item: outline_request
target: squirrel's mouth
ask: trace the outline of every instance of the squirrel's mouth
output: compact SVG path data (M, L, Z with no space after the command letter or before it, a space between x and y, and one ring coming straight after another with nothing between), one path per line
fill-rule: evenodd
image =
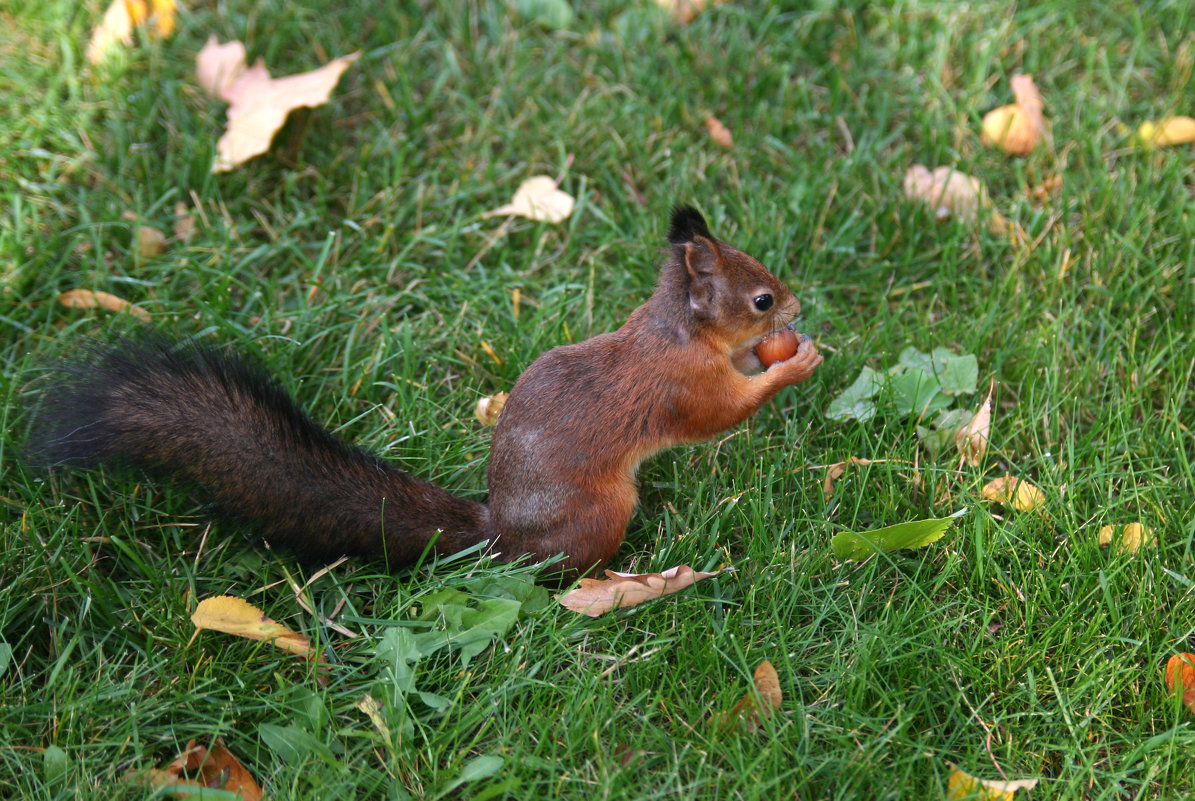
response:
M749 376L758 373L765 368L756 353L756 347L766 339L787 328L791 330L800 337L795 328L793 316L787 323L755 337L743 343L730 354L731 362L739 372Z

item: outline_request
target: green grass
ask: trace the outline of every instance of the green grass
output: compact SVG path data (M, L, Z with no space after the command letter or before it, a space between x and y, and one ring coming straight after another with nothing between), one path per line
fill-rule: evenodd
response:
M189 739L221 736L276 798L943 798L948 761L985 778L1042 777L1031 799L1173 799L1192 796L1193 718L1164 691L1161 667L1173 652L1195 650L1194 162L1191 148L1137 151L1125 131L1170 113L1195 114L1190 4L969 3L722 5L681 29L647 3L579 3L571 30L552 33L498 3L195 3L169 41L144 38L108 72L86 66L82 53L100 4L16 2L1 10L0 87L11 107L0 121L0 334L4 404L0 464L0 786L25 799L145 797L120 779L129 768L169 762ZM476 398L507 388L540 351L614 328L650 293L672 203L699 204L717 235L758 256L795 289L827 360L810 382L787 391L720 443L677 449L643 466L641 505L614 566L631 571L735 563L737 571L635 611L589 621L554 606L527 610L509 632L466 665L450 650L418 661L409 693L378 643L437 590L527 571L466 559L391 576L368 564L347 562L311 585L310 603L361 634L350 641L302 610L284 581L316 569L255 545L252 533L213 524L188 490L121 474L42 474L21 463L25 413L55 358L124 321L55 304L67 288L105 289L142 305L162 330L238 345L267 363L317 419L410 470L481 499L488 434L471 419ZM992 450L979 470L920 450L913 422L884 415L864 424L828 421L825 407L867 365L885 368L906 345L976 354L982 387L996 380ZM210 33L244 41L277 75L314 68L333 55L362 51L328 106L292 117L269 154L226 176L208 174L224 109L202 95L190 76L194 55ZM914 163L953 164L985 181L999 209L1024 227L1035 246L1027 252L977 226L943 223L902 197L903 172ZM309 663L272 648L206 631L193 642L188 616L201 597L242 595L327 649L326 683ZM1027 159L1011 159L978 144L981 113L1008 100L1007 76L1031 71L1045 97L1052 138ZM832 534L946 514L970 506L947 537L924 549L840 565L828 552ZM579 207L562 226L481 218L533 173L560 175ZM776 665L786 699L781 712L754 734L713 729L710 716L735 706L761 660ZM1009 471L1043 488L1049 516L1011 514L978 501L980 486ZM169 232L178 201L195 213L197 236L141 260L126 213ZM1097 548L1098 527L1137 520L1156 530L1161 547L1135 556ZM821 467L853 456L892 461L851 469L824 498ZM383 702L389 740L354 705L367 691ZM467 763L485 755L505 760L491 776L460 784ZM702 123L713 113L735 134L733 151L712 144ZM1063 187L1043 205L1024 191L1057 173Z

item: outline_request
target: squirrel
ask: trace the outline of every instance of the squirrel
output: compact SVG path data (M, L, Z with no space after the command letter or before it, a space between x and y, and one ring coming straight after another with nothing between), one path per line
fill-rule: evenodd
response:
M348 445L308 418L272 377L245 359L208 344L174 344L159 337L133 337L91 348L91 358L65 366L66 380L46 393L35 411L28 451L33 460L47 466L129 466L196 484L209 495L218 516L253 527L264 539L311 559L332 559L345 555L382 559L393 568L418 561L429 549L445 556L488 541L490 554L502 560L565 558L555 569L573 577L600 567L616 554L638 501L636 471L641 462L665 448L705 440L747 419L782 388L807 379L823 359L805 335L795 354L764 369L753 348L769 334L789 325L801 307L791 291L756 259L712 236L702 215L690 205L673 210L668 238L670 249L652 296L617 330L545 352L515 381L492 434L487 503L464 499Z

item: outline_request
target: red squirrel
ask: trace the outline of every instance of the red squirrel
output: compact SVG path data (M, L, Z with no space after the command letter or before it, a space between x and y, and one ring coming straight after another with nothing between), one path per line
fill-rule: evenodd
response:
M558 569L575 576L604 564L616 554L637 503L636 470L642 461L665 448L705 440L747 419L781 389L809 378L823 359L806 336L794 355L763 370L754 348L766 335L789 325L801 307L791 291L751 256L713 237L703 216L690 206L674 209L668 238L671 250L652 295L618 330L548 351L532 363L513 386L492 435L487 504L461 498L344 443L307 417L271 377L241 358L211 346L134 337L92 349L90 359L66 366L67 381L45 394L35 416L29 451L36 461L50 465L128 465L200 485L222 516L253 527L266 540L317 560L352 555L384 559L392 566L413 563L429 548L444 556L487 541L490 552L503 560L565 558Z

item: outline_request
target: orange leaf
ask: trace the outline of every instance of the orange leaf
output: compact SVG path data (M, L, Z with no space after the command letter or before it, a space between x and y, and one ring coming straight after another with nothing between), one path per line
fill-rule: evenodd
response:
M1187 653L1181 653L1173 656L1168 660L1164 676L1166 687L1173 693L1181 693L1182 701L1191 711L1195 713L1195 654Z
M1032 151L1040 141L1044 132L1044 117L1042 113L1042 98L1030 75L1014 75L1010 82L1010 87L1014 95L1015 103L997 108L985 115L982 122L982 140L984 144L996 146L1013 155L1025 155Z
M576 587L567 593L556 597L559 603L567 608L591 617L596 617L614 609L631 607L681 590L700 580L714 576L723 571L703 572L695 571L687 565L681 565L659 573L634 574L605 570L607 580L583 578Z
M102 291L82 289L77 289L64 292L58 296L57 300L60 304L69 308L103 308L110 311L117 312L125 311L141 320L150 320L150 315L146 311L115 295Z
M972 466L978 466L986 452L989 443L991 420L991 400L994 389L994 380L990 387L989 392L980 409L967 424L959 428L955 435L955 443L965 463Z
M223 790L238 794L245 801L259 801L263 795L263 791L250 773L225 746L221 738L216 737L210 749L198 744L194 738L188 742L183 753L165 768L146 771L133 771L126 775L127 780L144 780L156 789L181 785ZM188 797L189 793L177 791L172 794L181 797Z
M705 121L705 125L712 140L722 148L729 149L733 147L733 137L729 129L717 118L713 116L709 116Z
M726 728L739 721L750 731L756 731L761 720L769 718L782 705L783 697L778 675L771 662L766 660L758 666L753 675L754 691L749 691L728 714L714 717L717 728Z
M310 642L307 638L270 619L259 609L241 598L230 596L218 596L205 599L199 603L191 619L196 628L214 630L259 641L268 641L281 648L298 655L306 656L311 654Z

